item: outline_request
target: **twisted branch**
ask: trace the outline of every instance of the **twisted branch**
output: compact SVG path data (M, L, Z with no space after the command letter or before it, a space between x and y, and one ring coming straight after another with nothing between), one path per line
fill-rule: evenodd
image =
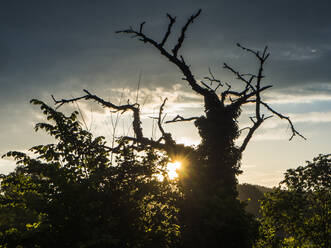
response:
M174 119L164 122L167 123L172 123L177 122L190 121L199 119L201 117L195 117L185 118L179 115L177 115Z

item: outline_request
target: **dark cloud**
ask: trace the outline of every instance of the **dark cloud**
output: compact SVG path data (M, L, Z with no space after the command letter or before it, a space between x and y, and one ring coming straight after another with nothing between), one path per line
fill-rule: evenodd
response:
M9 97L41 91L57 91L59 86L73 78L78 79L84 84L95 84L95 89L107 83L111 87L120 84L136 84L138 71L142 70L145 75L146 85L157 84L173 84L175 79L179 77L178 72L154 51L143 44L115 34L115 30L138 24L146 19L146 31L159 40L167 23L164 13L169 12L178 17L178 23L184 23L187 17L199 8L203 8L202 15L189 32L183 51L197 73L206 73L208 66L218 66L225 60L244 66L250 61L233 45L238 41L254 48L261 48L266 44L271 46L273 54L297 53L297 61L285 56L274 61L270 70L273 77L281 83L306 83L310 81L330 81L327 65L330 60L330 21L328 10L331 4L327 1L319 1L317 5L307 1L230 1L170 1L165 2L153 1L95 1L1 1L1 28L3 34L0 43L1 61L1 71L2 99L9 100ZM317 52L320 57L309 59L301 59L306 48ZM166 75L161 80L155 81L152 76Z
M199 8L203 9L201 16L190 28L182 52L198 78L207 75L209 66L224 80L231 81L233 76L221 70L221 64L225 61L247 72L255 69L256 61L235 46L235 42L240 42L252 48L262 48L267 44L271 51L271 59L266 68L266 73L272 84L277 85L278 89L293 87L305 87L309 85L317 91L331 92L320 88L321 83L330 84L331 74L329 67L331 60L331 18L329 18L330 2L321 0L317 2L306 0L299 1L277 0L264 1L260 0L244 1L235 0L231 1L210 0L202 1L130 1L126 0L116 1L61 0L55 1L30 1L2 0L0 4L0 28L1 32L0 45L0 105L4 110L11 103L26 105L29 99L36 97L46 98L52 93L62 97L80 94L82 88L87 88L95 92L103 94L112 88L130 87L136 88L139 72L143 75L142 85L149 88L160 86L166 88L181 81L180 72L156 51L142 43L121 35L116 35L113 31L131 26L137 26L146 20L145 31L159 41L167 26L166 12L172 13L179 21L169 42L176 42L176 36L185 20Z

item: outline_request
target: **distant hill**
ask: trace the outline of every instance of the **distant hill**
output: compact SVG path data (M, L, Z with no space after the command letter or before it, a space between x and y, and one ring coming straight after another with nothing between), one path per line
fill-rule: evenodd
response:
M248 203L246 207L246 211L252 214L257 217L261 217L259 210L260 206L259 201L260 200L264 197L264 193L269 192L273 189L271 188L270 188L258 185L254 185L245 183L244 184L240 184L238 185L239 199L242 201L247 201L248 199Z

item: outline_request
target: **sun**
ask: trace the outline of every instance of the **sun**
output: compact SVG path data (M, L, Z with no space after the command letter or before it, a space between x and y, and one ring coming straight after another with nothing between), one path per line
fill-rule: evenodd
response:
M166 171L167 174L169 179L172 180L173 180L178 177L178 175L177 171L181 168L182 164L182 162L178 161L173 161L175 162L170 162L167 164ZM160 173L155 175L156 177L159 181L163 181L164 180L164 176Z
M173 180L174 179L179 176L178 175L177 170L179 170L181 166L182 165L180 161L173 161L175 162L170 162L167 164L167 168L169 179Z

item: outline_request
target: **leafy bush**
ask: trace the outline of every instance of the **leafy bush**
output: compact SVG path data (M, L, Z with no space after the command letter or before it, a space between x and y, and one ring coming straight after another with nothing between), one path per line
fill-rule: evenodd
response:
M40 105L43 112L47 116L48 123L40 123L36 125L35 130L42 129L57 140L57 144L38 145L29 150L36 155L35 159L21 152L10 152L5 155L15 158L18 165L14 172L7 175L1 175L0 216L0 247L170 247L177 242L179 235L179 228L176 217L177 210L175 206L178 196L176 188L168 178L165 169L168 159L152 149L145 149L143 153L137 153L126 144L122 144L115 163L110 162L111 148L107 147L103 137L93 138L92 134L83 129L77 119L78 112L73 113L68 117L37 100L31 100L33 104ZM165 180L159 181L156 176L162 172Z
M256 247L331 247L331 172L331 154L327 155L320 155L311 162L308 161L306 166L301 166L296 169L289 169L285 174L285 178L275 190L266 194L266 198L261 203L261 211L263 215L260 231L261 236Z

